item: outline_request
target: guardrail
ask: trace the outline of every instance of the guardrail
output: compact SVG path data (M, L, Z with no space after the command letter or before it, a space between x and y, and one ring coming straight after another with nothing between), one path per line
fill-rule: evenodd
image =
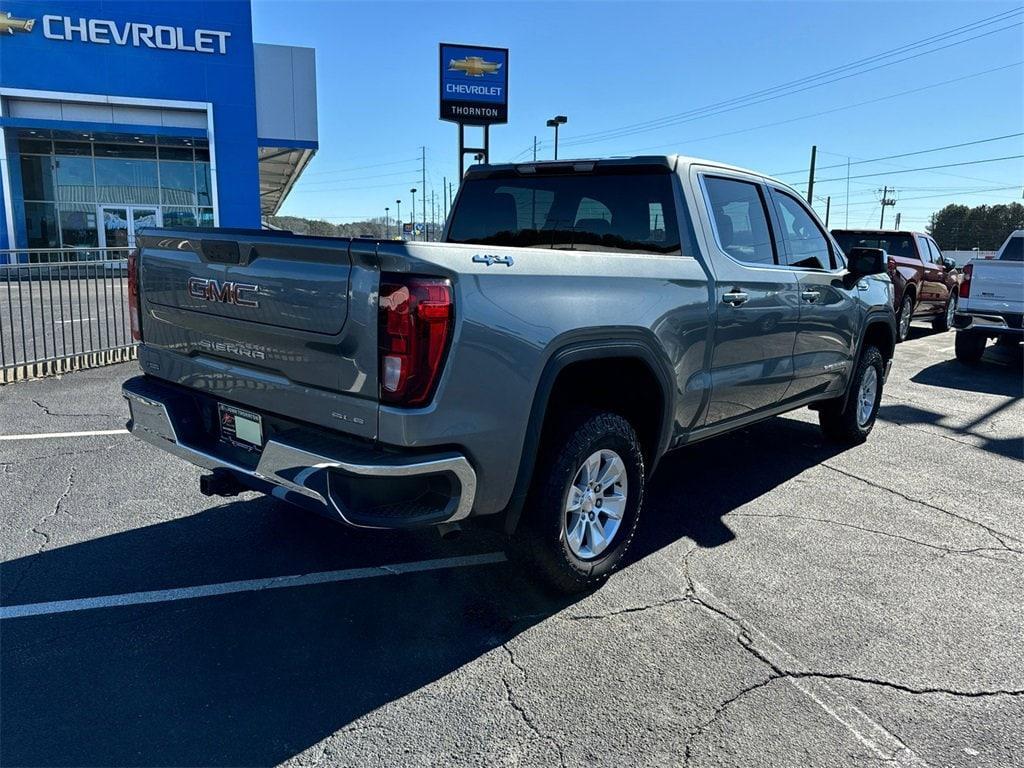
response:
M0 385L21 379L55 374L133 359L137 353L131 337L127 301L127 248L60 249L0 250Z

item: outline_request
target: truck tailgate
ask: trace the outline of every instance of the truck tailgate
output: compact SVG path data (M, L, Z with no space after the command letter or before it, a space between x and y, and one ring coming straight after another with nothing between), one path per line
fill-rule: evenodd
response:
M356 247L358 266L353 267L353 241L347 239L300 237L287 233L220 229L216 230L148 230L139 239L143 345L139 357L144 371L182 385L222 394L226 400L370 438L376 437L377 387L376 308L373 301L379 280L372 241Z
M971 262L972 270L971 284L969 297L961 302L963 311L1021 314L1024 310L1024 262L978 259Z

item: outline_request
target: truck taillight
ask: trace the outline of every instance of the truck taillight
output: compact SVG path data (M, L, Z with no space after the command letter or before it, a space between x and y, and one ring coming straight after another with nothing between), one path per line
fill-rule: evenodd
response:
M961 299L965 299L971 296L971 278L974 277L974 264L968 264L964 269L964 278L960 282L960 289L959 294Z
M131 332L131 336L134 341L142 341L141 312L139 286L139 261L137 249L132 249L129 253L127 259L128 302Z
M380 369L380 388L382 401L403 406L421 406L429 401L440 375L453 327L453 303L451 283L444 279L383 274L380 287L378 336Z

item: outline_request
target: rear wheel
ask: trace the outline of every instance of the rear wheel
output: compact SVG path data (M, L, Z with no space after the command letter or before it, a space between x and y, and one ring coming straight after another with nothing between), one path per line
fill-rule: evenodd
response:
M644 463L637 435L629 422L617 414L588 412L566 419L542 448L533 483L513 545L513 553L548 585L563 593L575 593L594 588L606 579L621 563L633 539L642 505L644 489Z
M976 331L957 331L955 341L955 354L958 361L967 364L975 364L979 362L983 356L987 340L986 336Z
M864 442L874 426L881 398L884 369L884 360L879 350L873 346L868 346L863 351L855 371L849 394L844 403L842 398L823 403L818 412L820 425L826 437L835 442L854 444Z
M898 320L897 341L902 343L908 337L913 313L913 297L908 292L903 298L897 320Z
M953 327L954 317L958 298L957 293L951 293L944 312L934 317L932 321L932 329L939 332L944 332Z

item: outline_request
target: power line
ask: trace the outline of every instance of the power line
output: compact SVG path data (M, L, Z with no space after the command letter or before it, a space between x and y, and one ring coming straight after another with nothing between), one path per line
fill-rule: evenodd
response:
M303 187L315 185L334 184L341 182L357 181L364 180L369 180L394 176L401 176L413 172L411 169L379 174L356 177L348 177L340 179L330 179L306 182L302 185Z
M419 162L419 157L402 160L345 168L326 169L308 172L304 175L319 175L340 173L344 173L352 171L363 170L381 167L392 166L404 163Z
M1018 186L998 187L988 189L958 192L919 196L898 199L896 204L901 205L906 202L921 200L941 198L953 198L962 196L1020 189L1022 187ZM849 203L850 207L867 205L878 206L878 200L869 201Z
M1020 22L1015 23L898 59L792 90L793 85L799 85L851 69L855 69L875 60L938 42L1023 13L1024 9L1015 9L955 29L860 60L793 81L677 114L606 130L583 134L565 142L568 145L586 144L658 129L750 106L819 87L917 58L1003 31L1021 26Z
M1022 65L1024 60L1020 60L1012 63L991 68L923 86L894 93L860 102L853 103L795 117L731 131L719 133L701 137L647 146L629 151L633 153L676 146L681 143L693 143L746 133L787 124L873 104L960 82Z
M857 179L900 174L905 173L923 171L954 167L958 167L1004 161L1024 158L1024 154L1020 154L1009 156L969 161L925 167L886 171L858 175L848 177L852 180ZM846 180L846 176L827 179L818 180L819 182L838 181Z
M1024 136L1024 131L1001 136L965 142L928 149L908 152L875 158L859 160L849 163L841 163L823 166L819 166L817 170L824 170L852 165L857 165L907 157L986 143ZM807 173L807 168L785 172L768 174L774 177Z

